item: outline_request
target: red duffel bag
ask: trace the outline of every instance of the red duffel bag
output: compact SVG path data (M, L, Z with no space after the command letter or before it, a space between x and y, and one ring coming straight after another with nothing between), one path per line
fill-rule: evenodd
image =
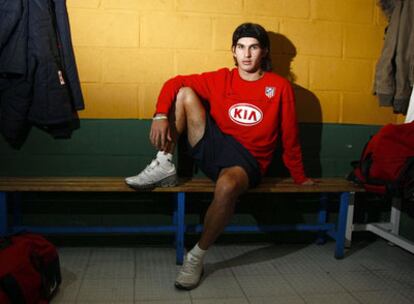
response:
M47 304L56 292L61 282L61 276L59 258L55 246L40 235L27 233L8 237L0 238L0 304Z

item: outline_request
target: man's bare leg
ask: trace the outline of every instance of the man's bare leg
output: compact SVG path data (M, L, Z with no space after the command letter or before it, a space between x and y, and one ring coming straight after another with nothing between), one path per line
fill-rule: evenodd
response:
M168 147L165 152L169 153L173 153L178 137L182 134L184 130L187 130L187 135L189 143L192 147L203 137L206 123L206 116L205 109L199 97L191 88L184 87L179 90L177 95L173 114L170 118L170 122L172 129L173 142Z
M177 277L175 282L175 286L180 289L192 289L198 286L202 276L203 270L203 259L208 248L212 245L228 223L233 215L236 202L239 196L248 189L249 183L249 179L247 173L242 167L234 166L222 170L216 183L215 191L213 200L207 211L204 223L204 228L200 239L193 249L188 252L184 260L184 264Z
M234 167L226 168L221 171L215 187L214 198L207 211L204 223L204 227L202 235L198 245L205 250L216 240L230 220L233 214L236 201L240 195L248 189L249 183L249 179L245 170L241 167L236 166ZM187 130L188 141L192 147L202 138L205 128L205 110L199 98L191 88L183 88L178 92L175 108L175 119L174 123L177 135L181 134L185 128Z
M222 170L216 183L215 191L213 200L208 209L205 218L203 231L200 240L188 253L185 258L183 266L179 273L175 282L175 286L180 289L192 289L198 286L203 272L203 259L207 250L216 240L230 220L234 212L236 202L239 196L248 189L249 183L249 179L247 173L242 167L234 166Z
M139 189L148 189L159 186L163 187L176 185L177 181L177 176L175 167L172 161L172 156L178 136L186 129L189 143L193 146L201 139L204 134L206 114L201 101L195 92L190 88L185 87L180 89L176 97L176 101L172 110L169 121L154 121L151 128L150 137L151 142L160 150L157 154L156 158L143 170L136 176L126 177L125 182L130 186Z
M213 244L229 222L234 212L236 202L239 196L247 190L249 185L249 179L245 170L242 167L236 166L223 169L221 172L216 184L213 200L208 209L205 217L203 233L198 243L198 245L201 249L206 250Z

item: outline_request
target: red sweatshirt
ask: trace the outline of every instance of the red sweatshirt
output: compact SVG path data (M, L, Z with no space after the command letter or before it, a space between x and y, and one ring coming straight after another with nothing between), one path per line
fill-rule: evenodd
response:
M156 113L168 113L171 106L178 92L181 87L190 87L204 100L209 102L211 115L223 133L231 135L249 151L257 159L262 174L265 173L272 159L276 144L280 136L282 141L283 149L283 160L296 183L301 183L306 180L302 162L302 155L298 137L298 129L295 108L295 100L292 88L287 80L273 73L266 72L261 79L254 81L243 80L239 75L237 67L231 70L224 68L217 71L185 76L178 76L167 81L160 92L156 108Z

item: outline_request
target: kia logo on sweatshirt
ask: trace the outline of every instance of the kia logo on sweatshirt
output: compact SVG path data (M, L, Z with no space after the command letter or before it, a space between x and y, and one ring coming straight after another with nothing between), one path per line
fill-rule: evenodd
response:
M245 103L234 104L229 110L228 113L231 120L238 124L246 126L252 126L258 124L262 119L263 118L263 114L261 110L257 107L253 105Z

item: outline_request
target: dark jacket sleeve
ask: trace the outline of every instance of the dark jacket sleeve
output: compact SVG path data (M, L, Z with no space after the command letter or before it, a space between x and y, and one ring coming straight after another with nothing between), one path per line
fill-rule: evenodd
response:
M28 15L27 0L13 0L15 1L0 0L0 74L12 74L25 75L27 66L26 64L27 52L27 19Z
M63 61L63 65L66 78L68 83L72 98L73 105L76 110L80 110L84 109L84 101L81 89L75 58L71 39L71 35L68 15L66 5L66 0L53 0L55 7L56 22L57 28L57 32L59 40L61 47L61 54Z

